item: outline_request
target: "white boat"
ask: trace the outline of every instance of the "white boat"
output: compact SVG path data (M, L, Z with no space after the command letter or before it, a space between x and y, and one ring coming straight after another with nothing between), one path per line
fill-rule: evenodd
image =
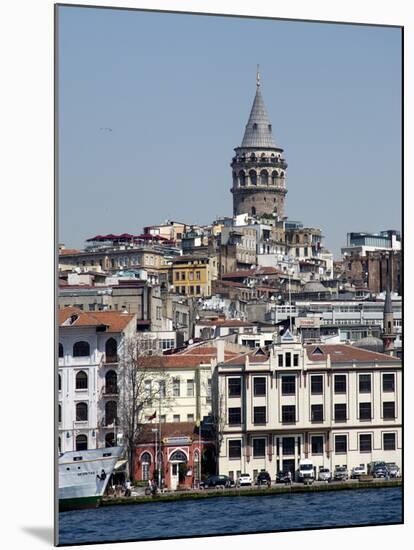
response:
M59 510L62 511L73 509L97 507L106 488L111 475L117 462L124 453L124 447L118 446L98 449L66 452L59 455Z

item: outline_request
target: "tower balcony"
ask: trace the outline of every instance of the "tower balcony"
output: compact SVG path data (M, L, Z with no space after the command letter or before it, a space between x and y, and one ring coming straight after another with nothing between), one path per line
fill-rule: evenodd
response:
M273 157L233 157L231 165L233 168L238 166L242 167L270 167L274 166L279 168L286 169L288 165L285 159L281 158Z

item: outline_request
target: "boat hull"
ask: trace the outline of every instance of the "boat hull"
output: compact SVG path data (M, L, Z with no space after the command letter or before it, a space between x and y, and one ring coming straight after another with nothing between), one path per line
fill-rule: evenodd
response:
M59 499L59 512L71 511L72 510L86 509L97 508L99 505L101 498L100 496L93 496L89 497L69 498L63 499Z

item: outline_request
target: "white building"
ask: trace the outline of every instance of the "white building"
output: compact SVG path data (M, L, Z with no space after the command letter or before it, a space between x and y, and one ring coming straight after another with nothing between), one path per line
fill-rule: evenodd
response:
M250 473L254 478L261 469L267 470L273 480L279 470L297 470L300 459L310 458L317 472L322 466L334 470L336 466L345 465L349 468L379 460L401 464L401 447L402 395L401 362L398 358L345 345L331 345L317 344L304 346L288 331L268 354L260 349L220 363L216 370L213 387L219 398L215 401L215 410L220 411L222 440L219 456L219 472L236 478L240 473Z
M58 405L59 448L61 452L91 448L98 448L112 445L115 439L117 410L118 384L118 366L119 352L124 338L134 334L136 327L136 315L112 311L87 313L71 306L59 311Z

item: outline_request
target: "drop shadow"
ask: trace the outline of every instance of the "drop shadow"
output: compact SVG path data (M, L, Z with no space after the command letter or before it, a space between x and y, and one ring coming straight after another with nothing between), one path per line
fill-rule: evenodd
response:
M44 527L29 526L25 526L20 529L30 535L36 538L48 543L52 545L54 544L54 531L53 527L49 527L43 526Z

